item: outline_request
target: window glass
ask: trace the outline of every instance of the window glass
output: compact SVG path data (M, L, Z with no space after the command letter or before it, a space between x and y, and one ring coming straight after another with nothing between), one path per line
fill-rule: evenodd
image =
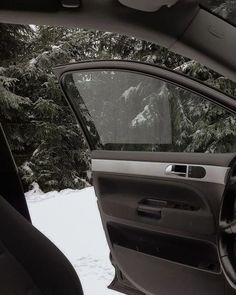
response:
M96 142L96 148L119 150L164 151L173 152L230 152L235 151L236 134L235 115L202 97L175 85L156 78L137 73L117 70L99 70L91 72L83 72L67 74L64 79L65 87L69 95L78 105L91 136Z
M235 25L236 25L236 1L234 0L201 0L201 4L208 9L214 13L225 19Z

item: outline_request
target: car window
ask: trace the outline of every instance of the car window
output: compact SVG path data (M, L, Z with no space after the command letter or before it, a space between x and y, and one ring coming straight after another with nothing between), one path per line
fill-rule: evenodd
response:
M200 2L204 7L208 9L212 12L230 22L231 23L236 26L236 4L235 0L201 0Z
M125 150L183 152L206 152L215 153L234 152L236 148L236 116L228 111L195 93L165 81L139 73L119 70L97 70L91 71L74 72L64 75L63 84L68 95L79 107L90 134L96 141L96 148L101 148L107 150Z

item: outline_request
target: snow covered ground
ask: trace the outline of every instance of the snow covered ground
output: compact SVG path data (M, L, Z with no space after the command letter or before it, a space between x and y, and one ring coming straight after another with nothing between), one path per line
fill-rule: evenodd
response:
M122 294L108 289L107 287L114 277L114 270L109 261L109 250L105 238L96 202L93 186L82 190L73 190L69 189L58 192L53 191L45 194L36 188L25 195L26 196L33 224L44 234L64 253L74 266L80 278L84 291L84 295L115 295Z

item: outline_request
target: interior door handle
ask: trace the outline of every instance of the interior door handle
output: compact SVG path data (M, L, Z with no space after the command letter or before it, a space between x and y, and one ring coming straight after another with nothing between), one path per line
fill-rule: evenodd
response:
M169 165L166 169L165 171L166 175L173 175L183 177L187 177L187 165L178 165L172 164L174 165Z

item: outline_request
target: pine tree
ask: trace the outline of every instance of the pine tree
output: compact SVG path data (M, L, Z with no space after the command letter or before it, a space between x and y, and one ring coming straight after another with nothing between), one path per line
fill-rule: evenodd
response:
M31 39L33 35L31 28L26 26L18 25L0 24L0 54L1 58L0 75L0 121L3 126L13 153L14 153L17 164L20 165L23 160L21 159L23 154L28 152L28 145L27 141L28 133L23 126L28 123L30 115L31 101L28 97L21 96L14 93L14 89L19 80L15 77L8 75L8 68L9 64L15 63L17 56L22 56L24 49L27 45L27 38Z
M33 182L38 182L42 190L46 191L54 189L61 189L69 187L76 188L80 188L85 186L87 177L86 172L89 166L87 151L84 141L79 128L69 108L62 95L55 77L52 73L52 67L64 59L65 62L69 62L68 57L70 56L68 50L64 50L50 42L55 42L56 34L59 41L61 37L58 30L47 28L42 28L36 32L35 37L29 36L30 42L34 49L32 53L32 47L18 60L6 68L1 68L2 75L1 78L1 121L7 134L12 150L22 175L23 182L26 190L28 190Z

